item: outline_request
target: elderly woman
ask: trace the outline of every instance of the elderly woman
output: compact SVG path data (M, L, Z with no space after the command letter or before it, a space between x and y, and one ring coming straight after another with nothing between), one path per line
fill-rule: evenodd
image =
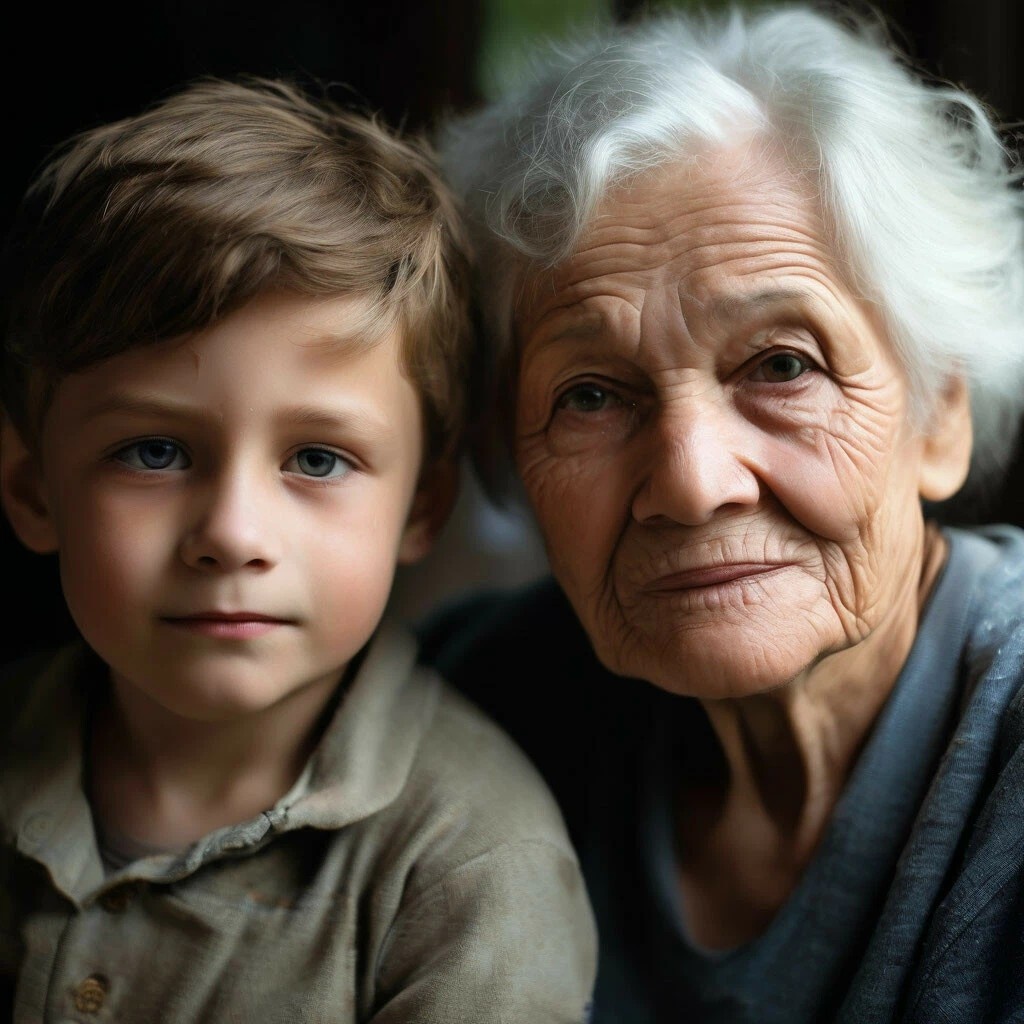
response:
M478 597L433 623L426 642L436 661L517 733L559 793L583 861L603 940L595 1022L1006 1022L1024 1011L1024 538L1016 528L940 529L923 514L962 489L990 483L1009 454L1024 397L1024 223L1021 194L987 114L967 93L920 83L873 33L794 8L698 23L672 16L549 55L532 85L453 130L447 160L476 226L489 363L480 404L496 443L480 442L486 464L504 440L541 528L556 581L513 596Z

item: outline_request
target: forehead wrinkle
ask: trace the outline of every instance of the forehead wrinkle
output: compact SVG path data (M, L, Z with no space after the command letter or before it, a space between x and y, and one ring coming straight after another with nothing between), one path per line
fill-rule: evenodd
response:
M608 333L609 325L616 323L627 309L635 315L640 304L624 295L602 290L582 292L569 288L570 295L564 294L567 289L560 289L549 297L550 304L539 303L532 308L524 308L517 324L520 353L524 356L537 346L544 347L563 340L593 341ZM559 327L559 321L568 321ZM553 320L555 326L546 326Z
M643 292L639 319L640 327L637 345L637 356L646 355L652 366L657 366L667 358L671 362L683 352L683 347L696 345L696 341L687 316L687 307L694 307L698 315L703 311L704 303L685 288L682 278L675 280L674 286L666 289L648 289ZM653 294L664 294L666 300L653 303L648 301Z

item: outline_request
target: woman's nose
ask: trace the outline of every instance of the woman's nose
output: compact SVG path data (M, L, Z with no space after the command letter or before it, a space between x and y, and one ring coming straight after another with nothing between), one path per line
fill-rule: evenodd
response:
M727 417L711 404L693 408L662 410L637 439L641 446L640 454L645 463L645 475L633 499L632 514L635 521L645 525L699 525L709 522L722 510L758 504L761 494L761 483L753 468L752 453L745 450L745 433L727 422Z
M236 468L212 478L200 487L190 508L188 521L184 523L179 551L182 561L192 568L207 571L231 572L244 568L266 570L279 560L280 519L270 507L269 496L263 492L254 476Z

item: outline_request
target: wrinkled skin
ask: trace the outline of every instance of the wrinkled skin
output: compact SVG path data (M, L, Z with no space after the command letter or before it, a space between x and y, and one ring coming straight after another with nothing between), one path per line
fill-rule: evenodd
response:
M824 671L834 676L854 664L884 690L895 679L916 630L923 570L939 538L924 527L919 498L945 498L963 482L970 434L963 389L952 386L931 432L911 425L907 380L875 311L846 285L810 190L762 147L747 145L659 168L610 194L571 259L529 281L517 321L521 357L516 426L516 462L544 535L552 567L604 663L618 673L647 679L668 690L709 699L760 694Z

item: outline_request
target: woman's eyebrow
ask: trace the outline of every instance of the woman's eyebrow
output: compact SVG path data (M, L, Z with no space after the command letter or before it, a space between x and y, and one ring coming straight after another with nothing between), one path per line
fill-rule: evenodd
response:
M707 305L707 311L710 317L719 321L737 321L762 312L771 307L781 304L812 301L813 297L811 293L801 289L775 287L748 294L737 293L719 296L711 300Z
M542 343L546 345L559 341L584 340L590 340L602 334L605 328L603 320L590 319L584 322L573 323L542 337Z

